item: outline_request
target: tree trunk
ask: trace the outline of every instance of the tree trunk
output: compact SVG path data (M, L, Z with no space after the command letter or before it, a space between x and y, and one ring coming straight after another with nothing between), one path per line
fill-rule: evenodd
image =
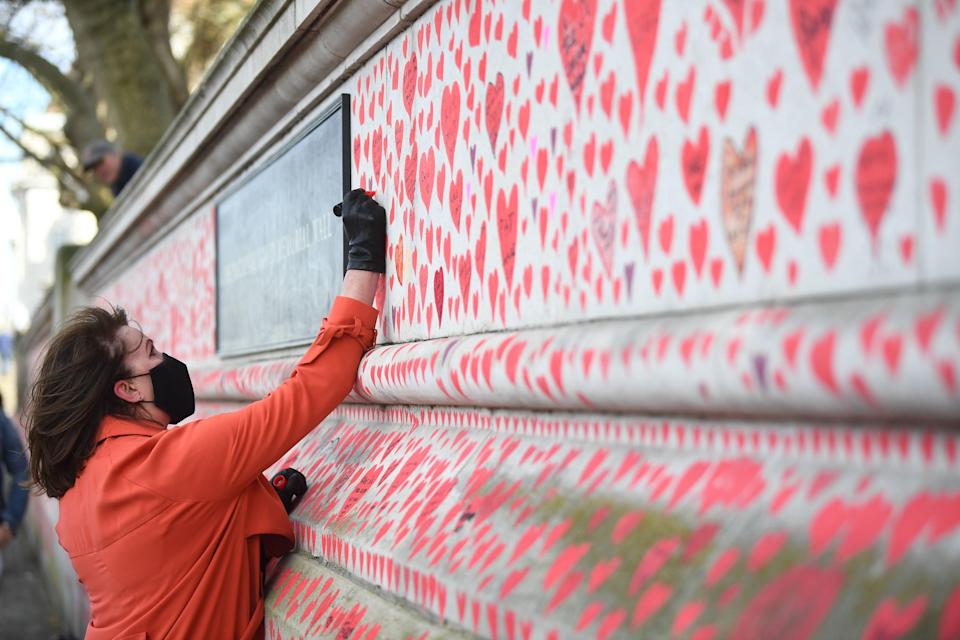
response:
M177 113L178 103L165 73L151 45L151 35L145 30L138 0L63 0L66 16L74 34L81 66L86 69L95 69L94 86L96 94L106 104L108 122L116 129L118 142L125 149L145 156L162 135Z
M184 70L173 54L170 42L170 0L139 0L142 21L149 38L150 45L166 78L178 110L185 104L188 94Z

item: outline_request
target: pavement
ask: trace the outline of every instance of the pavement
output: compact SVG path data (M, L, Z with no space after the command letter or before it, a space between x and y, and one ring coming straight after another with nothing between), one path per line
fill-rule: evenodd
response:
M36 555L24 535L18 535L2 553L3 571L0 577L0 640L51 640L57 638L59 633L59 621L46 590Z

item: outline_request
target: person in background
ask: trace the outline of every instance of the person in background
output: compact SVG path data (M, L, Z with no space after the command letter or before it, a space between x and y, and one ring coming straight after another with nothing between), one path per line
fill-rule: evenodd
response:
M27 462L22 441L13 424L4 411L2 395L0 398L0 455L4 467L9 475L11 483L9 492L4 492L2 472L0 475L0 576L3 572L2 550L9 545L19 528L27 507L28 491L25 485L27 478Z
M85 640L226 638L248 640L264 637L263 558L283 555L293 547L293 529L283 503L262 473L325 419L353 388L362 356L375 343L378 311L371 306L380 275L385 271L386 221L385 209L359 188L345 195L341 216L348 241L347 266L341 289L311 346L282 385L264 398L241 409L204 418L168 430L195 412L195 396L187 365L160 351L149 337L128 323L123 309L84 308L73 314L51 339L43 356L25 413L32 479L41 492L59 500L58 537L90 599L91 609Z
M84 147L81 156L81 163L84 170L88 172L92 172L98 181L110 187L115 198L119 194L141 166L143 161L141 157L129 152L125 152L105 140L97 140Z

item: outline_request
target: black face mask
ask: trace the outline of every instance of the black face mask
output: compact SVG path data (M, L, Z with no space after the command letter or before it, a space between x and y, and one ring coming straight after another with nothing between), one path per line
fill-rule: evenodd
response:
M194 413L195 409L195 396L187 366L182 362L163 352L163 362L152 368L149 372L128 377L123 379L128 379L147 375L151 377L155 397L154 401L140 400L141 404L152 402L159 408L169 415L171 424L175 424Z

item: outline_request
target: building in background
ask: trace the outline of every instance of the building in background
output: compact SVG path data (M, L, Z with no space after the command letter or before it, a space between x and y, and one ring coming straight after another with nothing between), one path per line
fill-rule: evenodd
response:
M0 183L8 188L0 190L0 271L4 274L0 281L0 389L9 400L13 411L16 397L12 375L13 340L15 334L26 330L34 313L43 301L54 282L54 268L57 252L62 246L87 244L97 232L96 218L91 213L61 206L57 180L32 159L25 157L19 161L6 164L0 171ZM43 135L57 135L63 127L63 114L47 112L31 116L26 123L38 133L25 131L20 142L41 156L49 150L49 144Z

